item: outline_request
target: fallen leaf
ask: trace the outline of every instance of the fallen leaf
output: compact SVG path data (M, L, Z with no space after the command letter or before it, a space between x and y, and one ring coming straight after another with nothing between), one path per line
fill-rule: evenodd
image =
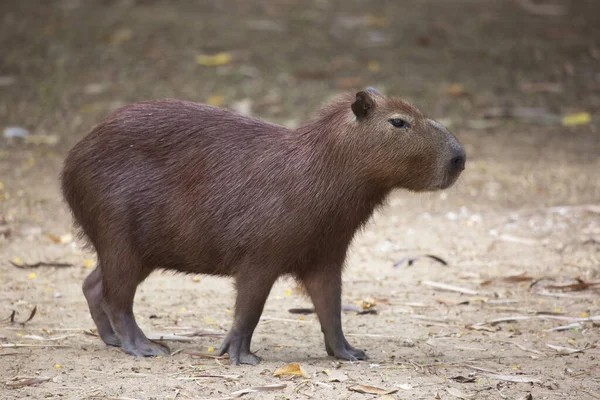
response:
M15 377L4 384L11 388L16 388L35 385L49 381L52 378L48 377L41 376L39 377Z
M88 259L84 259L82 265L85 267L90 267L95 265L95 262L92 260Z
M498 328L491 327L486 325L474 324L469 324L465 326L467 329L479 331L495 332L498 331Z
M283 384L275 384L248 388L237 391L230 394L231 397L235 398L240 397L244 395L249 393L262 392L281 390L287 387L287 384L281 383Z
M370 60L368 63L367 67L370 72L378 72L381 70L381 66L379 62L375 60Z
M412 266L417 260L421 258L426 257L433 259L433 260L438 262L443 265L448 265L448 263L440 257L434 255L428 254L424 254L426 255L421 255L413 257L404 257L393 264L393 267L397 267L401 265L405 262L407 262L408 266Z
M404 390L411 390L414 388L409 384L397 384L396 386L401 389Z
M519 383L542 383L539 379L522 375L517 376L486 373L483 374L483 376L493 379L510 382Z
M69 263L49 262L39 262L31 264L18 263L14 262L14 258L12 261L9 261L12 265L18 268L26 269L27 268L50 267L64 268L73 266L73 265ZM30 277L30 278L34 278L36 274L32 273L31 272Z
M342 371L336 370L330 370L328 369L324 371L327 375L329 379L329 381L334 382L343 382L347 380L348 376L344 373Z
M574 329L580 329L583 327L582 326L579 322L575 322L567 325L558 326L553 328L547 329L546 328L545 332L559 331L562 331Z
M591 122L591 115L586 112L575 113L566 115L562 117L561 122L562 126L571 126L576 125L587 124Z
M587 350L592 347L590 347L581 349L570 348L561 346L553 345L546 343L546 346L557 351L558 354L562 355L566 355L583 352Z
M60 243L60 237L56 235L49 233L48 232L45 236L52 241L52 242L57 244Z
M225 65L230 63L233 59L231 54L227 52L220 52L215 54L210 55L202 54L196 56L196 63L203 66L209 66L211 67Z
M588 288L600 285L600 282L589 282L579 281L578 283L563 285L546 285L545 288L548 289L574 291L578 291L588 289Z
M209 96L207 100L206 101L207 104L218 107L223 105L224 101L224 96L220 94L214 94L210 96Z
M446 88L446 92L448 95L455 96L455 97L464 96L468 94L465 89L463 85L459 83L452 83Z
M296 375L301 376L305 378L309 378L310 377L304 370L302 366L298 363L291 363L278 368L273 374L273 376L290 375Z
M447 392L453 396L458 397L456 398L468 400L475 399L476 395L470 394L471 395L464 394L458 390L451 387L447 387L446 390Z
M447 378L449 379L456 382L461 383L472 383L476 382L476 378L474 377L465 377L460 375L458 376Z
M354 385L347 388L348 390L353 391L364 394L389 395L395 393L399 390L397 389L385 389L373 386L364 385L358 384L359 385Z
M437 297L433 299L438 303L450 306L462 305L466 305L469 304L469 300L464 300L450 299Z
M131 29L127 28L120 28L122 29L118 29L110 36L109 41L113 44L120 44L129 41L133 36L133 32Z
M439 289L457 292L465 294L474 295L478 295L478 292L473 290L452 285L443 283L435 282L427 280L420 282L424 285L430 286Z

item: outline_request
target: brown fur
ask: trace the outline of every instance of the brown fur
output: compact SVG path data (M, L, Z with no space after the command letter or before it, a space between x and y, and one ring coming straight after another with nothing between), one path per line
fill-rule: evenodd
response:
M98 254L98 267L84 282L84 292L100 335L107 344L120 346L131 355L157 355L166 349L146 338L133 319L133 299L137 285L156 269L235 277L237 292L235 323L220 351L229 353L233 363L256 363L259 359L250 352L250 340L272 285L281 275L291 275L303 283L314 304L320 319L328 353L344 359L365 359L365 353L350 346L342 334L340 316L341 273L349 244L355 234L394 187L416 191L433 190L452 185L462 169L451 167L451 157L463 151L454 137L442 127L433 125L415 108L401 99L386 98L376 92L366 91L369 107L364 117L357 117L351 108L356 96L343 95L318 111L314 119L294 130L206 105L176 100L162 100L136 103L117 110L75 146L68 155L62 174L62 190L78 225ZM400 115L412 124L409 130L399 130L388 123L389 115Z

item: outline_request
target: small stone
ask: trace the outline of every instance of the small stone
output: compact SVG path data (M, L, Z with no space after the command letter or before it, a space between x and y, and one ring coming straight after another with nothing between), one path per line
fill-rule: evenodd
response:
M252 100L247 98L236 102L232 104L232 109L238 113L245 116L251 116Z
M29 135L29 130L26 129L22 127L16 126L9 126L4 129L3 136L6 138L21 138L25 137Z

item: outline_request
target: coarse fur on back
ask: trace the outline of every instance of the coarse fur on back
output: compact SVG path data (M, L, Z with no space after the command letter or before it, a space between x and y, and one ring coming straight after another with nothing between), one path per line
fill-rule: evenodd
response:
M156 355L165 349L146 339L130 314L136 287L155 269L235 277L238 296L234 326L220 351L229 353L234 363L257 363L257 358L249 350L250 340L270 288L278 277L288 274L302 281L314 302L324 330L328 354L348 359L364 358L364 352L349 346L337 326L339 296L343 264L352 238L395 187L414 191L435 190L451 186L464 168L465 154L457 140L441 125L424 117L422 113L404 100L385 97L374 89L340 96L318 111L313 119L294 130L203 104L171 99L136 103L119 109L92 130L69 152L61 177L63 193L84 236L98 253L99 265L83 286L93 318L104 341L137 355Z

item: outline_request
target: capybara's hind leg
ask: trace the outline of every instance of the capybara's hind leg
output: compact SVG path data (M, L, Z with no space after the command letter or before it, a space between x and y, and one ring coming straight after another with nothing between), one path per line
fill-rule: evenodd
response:
M96 325L98 334L107 345L121 347L121 342L113 329L109 319L102 306L103 298L103 293L102 276L100 262L96 267L87 277L84 282L82 289L88 304L91 315Z
M108 258L102 258L102 270L104 301L103 306L121 343L121 347L126 353L136 356L157 356L170 354L168 347L152 341L147 338L137 324L133 312L133 302L138 284L146 278L149 272L144 271L139 262L129 257L117 257L113 255ZM116 251L112 254L123 254L125 253Z

